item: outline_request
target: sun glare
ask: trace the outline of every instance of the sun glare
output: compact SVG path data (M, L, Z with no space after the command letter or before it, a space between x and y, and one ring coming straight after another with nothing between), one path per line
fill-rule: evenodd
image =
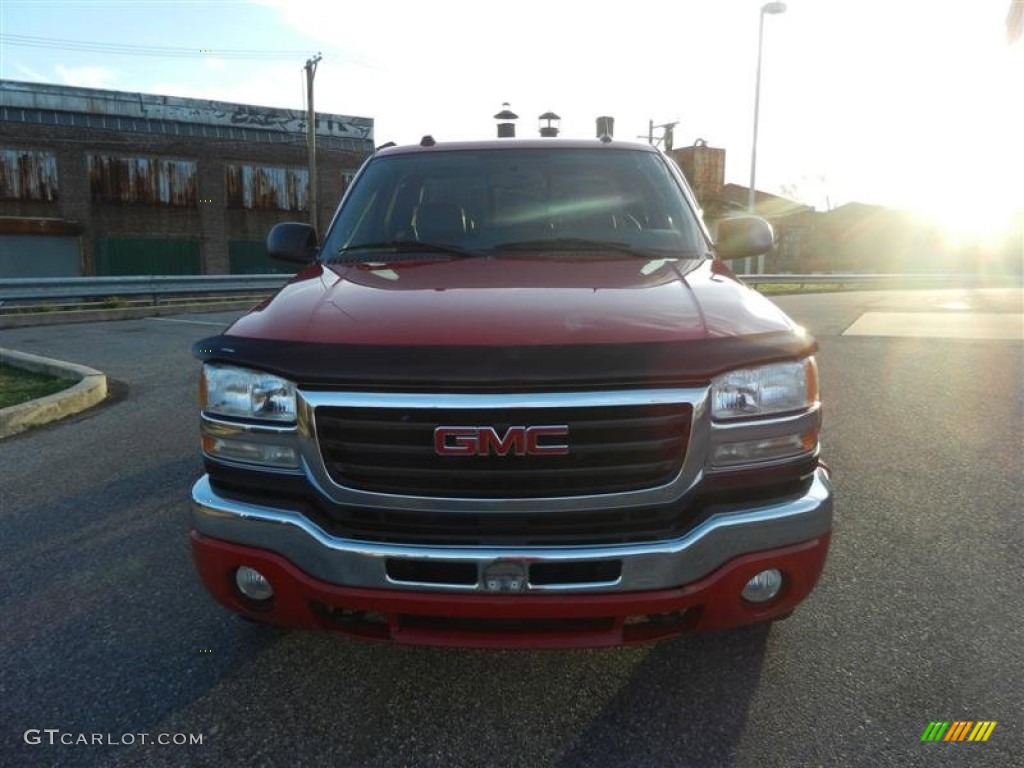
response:
M1015 226L1013 210L1006 205L1006 199L1000 200L1003 205L993 205L991 200L982 198L963 201L961 205L949 204L943 206L924 209L920 213L927 222L937 227L941 234L945 245L956 248L969 246L985 251L996 250L1003 246L1011 235Z
M1017 236L1024 220L1024 199L1020 194L1019 177L1012 157L997 161L994 149L977 147L968 152L960 152L961 161L947 163L937 168L934 159L929 163L923 155L915 155L912 162L906 162L906 171L899 176L905 205L925 224L933 228L944 246L953 249L970 248L979 252L1003 250Z

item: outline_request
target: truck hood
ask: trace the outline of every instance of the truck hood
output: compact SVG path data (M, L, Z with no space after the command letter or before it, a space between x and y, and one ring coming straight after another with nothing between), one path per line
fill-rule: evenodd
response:
M622 387L702 383L727 370L813 354L817 344L770 302L741 284L720 261L652 261L599 254L593 257L517 257L353 266L312 266L220 335L198 341L192 349L197 359L264 370L310 387L347 387L377 391L528 391L571 388Z
M225 336L334 345L413 346L477 346L594 345L672 342L733 338L760 334L801 333L773 303L741 284L721 262L706 260L648 260L604 254L464 258L370 265L314 265L305 270L271 299L257 306L228 329Z

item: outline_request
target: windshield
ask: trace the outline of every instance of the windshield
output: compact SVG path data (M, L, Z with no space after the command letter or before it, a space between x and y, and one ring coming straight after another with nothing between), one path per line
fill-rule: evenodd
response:
M700 250L699 226L660 154L629 149L552 147L531 149L487 149L389 155L373 159L359 178L321 250L325 260L366 258L359 248L366 244L378 259L383 244L397 243L408 253L410 244L453 247L474 254L508 251L628 250L665 257L692 256Z

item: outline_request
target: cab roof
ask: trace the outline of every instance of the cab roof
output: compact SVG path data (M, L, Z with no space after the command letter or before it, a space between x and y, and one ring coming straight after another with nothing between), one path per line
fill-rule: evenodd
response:
M385 146L377 150L375 154L379 156L416 153L475 150L557 149L627 149L658 153L658 149L648 144L613 140L585 139L531 138L527 139L504 138L485 140L444 142L435 140L431 143L396 146Z

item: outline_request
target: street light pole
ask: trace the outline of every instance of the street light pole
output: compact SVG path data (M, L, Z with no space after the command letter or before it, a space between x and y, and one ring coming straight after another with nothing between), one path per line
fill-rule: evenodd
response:
M304 67L306 74L307 102L307 137L309 188L308 195L308 203L310 211L310 223L315 231L318 227L318 187L315 138L316 132L316 116L314 106L314 99L313 82L317 66L322 57L319 53L314 57L308 60Z
M750 177L750 183L748 195L748 212L754 214L756 207L756 167L759 113L764 18L766 14L780 14L786 11L786 4L782 2L767 2L761 8L759 18L758 46L755 91L753 130ZM764 254L758 257L758 271L763 273L764 263ZM745 264L747 273L749 272L750 260L748 257Z

